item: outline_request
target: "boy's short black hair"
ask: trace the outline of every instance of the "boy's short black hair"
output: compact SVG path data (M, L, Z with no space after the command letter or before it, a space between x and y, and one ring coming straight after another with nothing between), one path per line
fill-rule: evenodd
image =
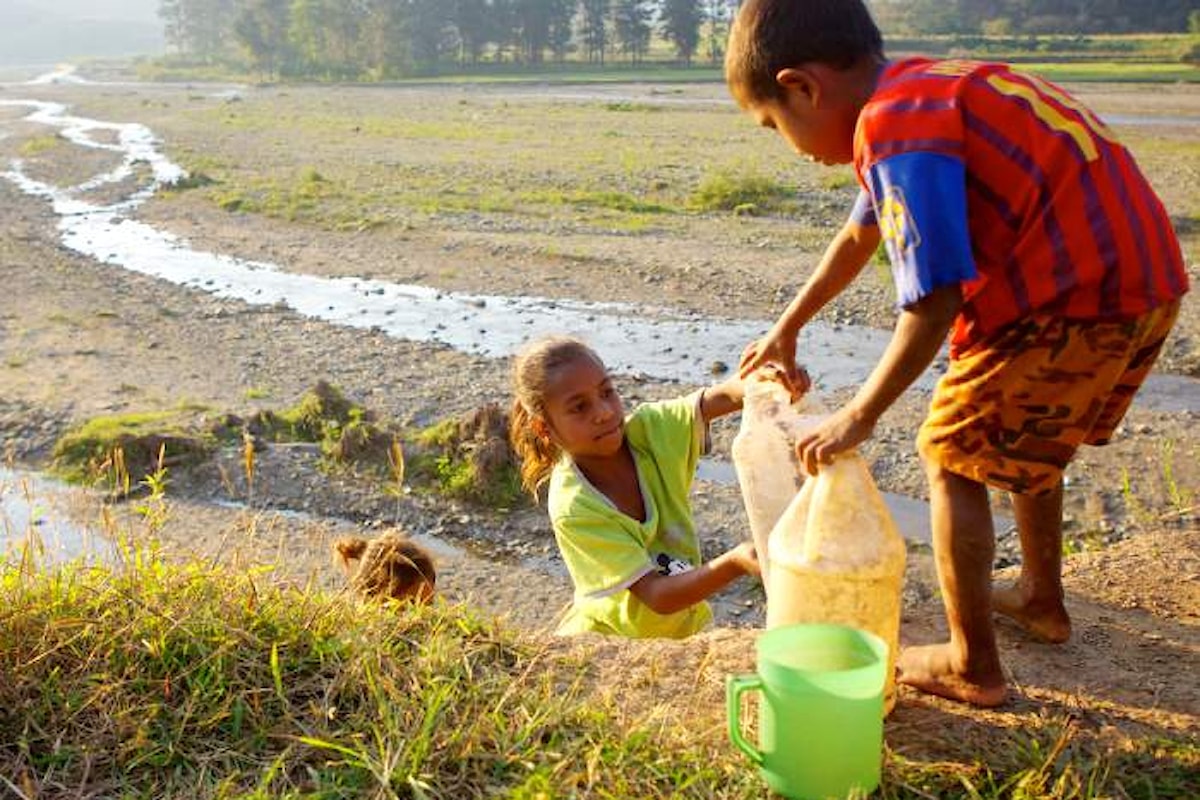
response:
M725 64L727 84L739 100L776 100L782 96L782 90L775 80L779 70L809 62L820 62L843 70L867 58L883 58L883 38L862 0L747 0L740 9L731 30Z

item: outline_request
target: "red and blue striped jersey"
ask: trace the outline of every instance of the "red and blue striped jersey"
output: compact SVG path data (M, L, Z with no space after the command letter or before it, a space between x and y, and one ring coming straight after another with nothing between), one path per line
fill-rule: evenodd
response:
M854 145L855 167L864 189L852 219L878 224L891 260L901 306L912 304L939 286L961 283L965 301L952 338L952 350L959 351L980 337L1035 311L1082 319L1113 319L1136 316L1184 294L1189 286L1182 255L1167 213L1130 154L1098 117L1059 87L1038 78L1012 71L1005 65L956 60L909 59L888 64L858 120Z

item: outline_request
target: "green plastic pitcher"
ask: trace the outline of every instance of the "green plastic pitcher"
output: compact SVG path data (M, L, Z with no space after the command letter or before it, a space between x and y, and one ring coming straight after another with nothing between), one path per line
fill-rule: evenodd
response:
M766 783L777 793L796 800L822 800L846 797L856 791L865 797L879 785L882 757L882 709L888 654L886 643L874 634L851 627L828 624L796 624L765 631L757 640L756 675L730 676L727 682L727 710L730 740L757 764ZM741 732L741 696L748 691L761 691L758 748L747 741Z

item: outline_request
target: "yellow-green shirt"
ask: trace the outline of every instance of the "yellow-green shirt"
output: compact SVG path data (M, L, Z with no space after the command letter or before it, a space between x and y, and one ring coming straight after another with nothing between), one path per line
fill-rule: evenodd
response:
M625 436L633 454L646 515L644 523L627 516L591 484L571 460L565 456L553 469L549 485L548 506L555 537L575 587L573 606L557 631L562 635L590 631L634 637L684 638L702 629L711 619L711 610L705 601L673 614L657 614L633 595L628 588L648 573L674 574L700 565L701 557L688 495L705 442L706 427L699 410L700 392L682 398L640 405L626 420Z

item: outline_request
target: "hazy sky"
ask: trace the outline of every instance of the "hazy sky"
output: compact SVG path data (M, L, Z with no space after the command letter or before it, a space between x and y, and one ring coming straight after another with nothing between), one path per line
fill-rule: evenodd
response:
M109 57L159 53L163 50L163 25L157 14L158 0L0 0L0 64L21 65L43 64L92 56Z
M121 20L158 21L157 12L160 0L40 0L40 2L28 3L54 12L57 15L80 18Z

